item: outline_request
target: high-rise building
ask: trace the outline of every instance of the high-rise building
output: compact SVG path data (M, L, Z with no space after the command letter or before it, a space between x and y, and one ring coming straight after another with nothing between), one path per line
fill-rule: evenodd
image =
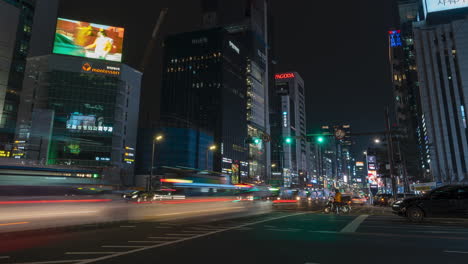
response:
M26 58L29 51L35 5L35 1L31 0L0 0L0 102L0 148L5 149L10 149L14 138L15 129L22 84L26 63Z
M332 174L326 176L333 179L337 182L344 183L349 183L352 175L352 166L351 148L353 144L351 136L351 126L347 124L345 125L326 125L322 126L321 131L322 134L328 136L321 144L320 150L323 158L320 161L322 164L324 159L330 159L332 162ZM336 136L338 131L343 136L339 138Z
M133 178L134 151L136 147L136 140L141 73L124 64L53 54L29 58L26 68L27 78L25 78L18 117L17 131L14 157L35 161L41 165L57 165L100 169L105 183L122 184L132 184Z
M247 107L245 75L246 68L245 57L245 49L240 41L223 28L216 28L206 30L169 36L165 42L164 74L163 79L161 112L162 126L178 126L202 132L213 138L213 142L198 143L196 149L179 149L185 153L193 152L196 159L203 161L207 158L211 162L194 162L198 169L207 169L229 175L234 183L254 181L255 177L249 178L248 147ZM210 160L211 154L207 147L213 144L217 146L217 150L213 152L213 159ZM176 136L166 134L166 138Z
M35 29L33 36L31 52L36 56L28 56L18 116L13 154L14 158L23 159L40 166L47 166L85 168L100 172L102 184L132 184L135 155L141 77L141 73L121 63L124 28L61 18L57 19L53 6L57 7L58 1L39 1L35 19ZM41 37L44 32L51 33Z
M397 161L397 174L402 177L407 176L411 181L419 180L430 173L429 166L426 157L429 153L427 138L427 134L424 129L424 123L422 111L414 45L413 29L412 24L420 19L423 15L421 11L420 1L416 0L402 0L398 2L399 18L399 28L390 30L389 33L389 58L391 66L392 79L394 90L395 111L397 124L401 132L404 136L400 137L396 143L396 149L400 157Z
M202 6L203 18L202 23L203 27L208 28L215 26L221 26L226 28L230 34L236 37L242 44L245 49L244 56L246 63L246 77L244 81L247 87L247 129L250 137L266 138L270 133L269 108L269 87L275 85L271 82L272 78L269 61L270 53L268 45L270 39L270 29L269 8L266 0L227 1L213 0L202 0ZM261 181L268 181L271 170L270 143L265 141L260 144L249 144L249 175Z
M426 147L430 150L430 154L425 157L430 166L431 173L435 180L446 183L465 182L468 178L468 134L466 116L467 116L468 88L468 29L467 25L468 3L460 1L445 1L446 5L442 6L433 0L426 0L425 5L426 20L414 23L414 39L420 88L423 118L422 130L427 134L428 143Z
M308 154L310 154L309 145L306 139L306 113L304 81L297 72L275 74L276 84L276 94L271 99L271 104L277 107L276 111L272 111L271 116L272 156L272 164L276 164L274 171L282 173L283 183L284 187L303 187L310 182L309 167Z

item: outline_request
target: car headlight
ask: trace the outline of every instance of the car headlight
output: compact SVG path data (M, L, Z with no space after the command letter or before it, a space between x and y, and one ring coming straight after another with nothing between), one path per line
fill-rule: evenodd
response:
M137 195L133 195L132 198L137 198L138 196Z
M296 200L300 200L301 198L300 197L296 197Z

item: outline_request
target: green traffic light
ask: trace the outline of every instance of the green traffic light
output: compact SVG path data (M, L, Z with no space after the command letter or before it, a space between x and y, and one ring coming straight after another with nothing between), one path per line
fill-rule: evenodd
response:
M325 142L325 138L321 136L317 138L317 142L320 143L320 144Z
M287 137L286 139L285 137L285 143L290 144L291 144L293 140L292 139L291 137Z
M253 138L255 139L253 140L256 145L257 143L257 145L261 143L261 139L257 138Z

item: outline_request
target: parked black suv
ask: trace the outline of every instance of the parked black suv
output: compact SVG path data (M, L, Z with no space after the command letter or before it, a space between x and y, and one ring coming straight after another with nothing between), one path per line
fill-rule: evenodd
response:
M394 213L405 217L414 222L420 222L426 217L468 217L468 186L447 185L436 189L422 196L409 198L394 203L392 207Z

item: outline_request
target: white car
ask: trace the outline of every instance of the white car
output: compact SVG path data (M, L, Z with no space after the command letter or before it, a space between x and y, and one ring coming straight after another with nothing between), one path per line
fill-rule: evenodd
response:
M186 197L185 195L175 194L174 192L170 191L155 191L154 193L153 200L181 200L186 199Z

